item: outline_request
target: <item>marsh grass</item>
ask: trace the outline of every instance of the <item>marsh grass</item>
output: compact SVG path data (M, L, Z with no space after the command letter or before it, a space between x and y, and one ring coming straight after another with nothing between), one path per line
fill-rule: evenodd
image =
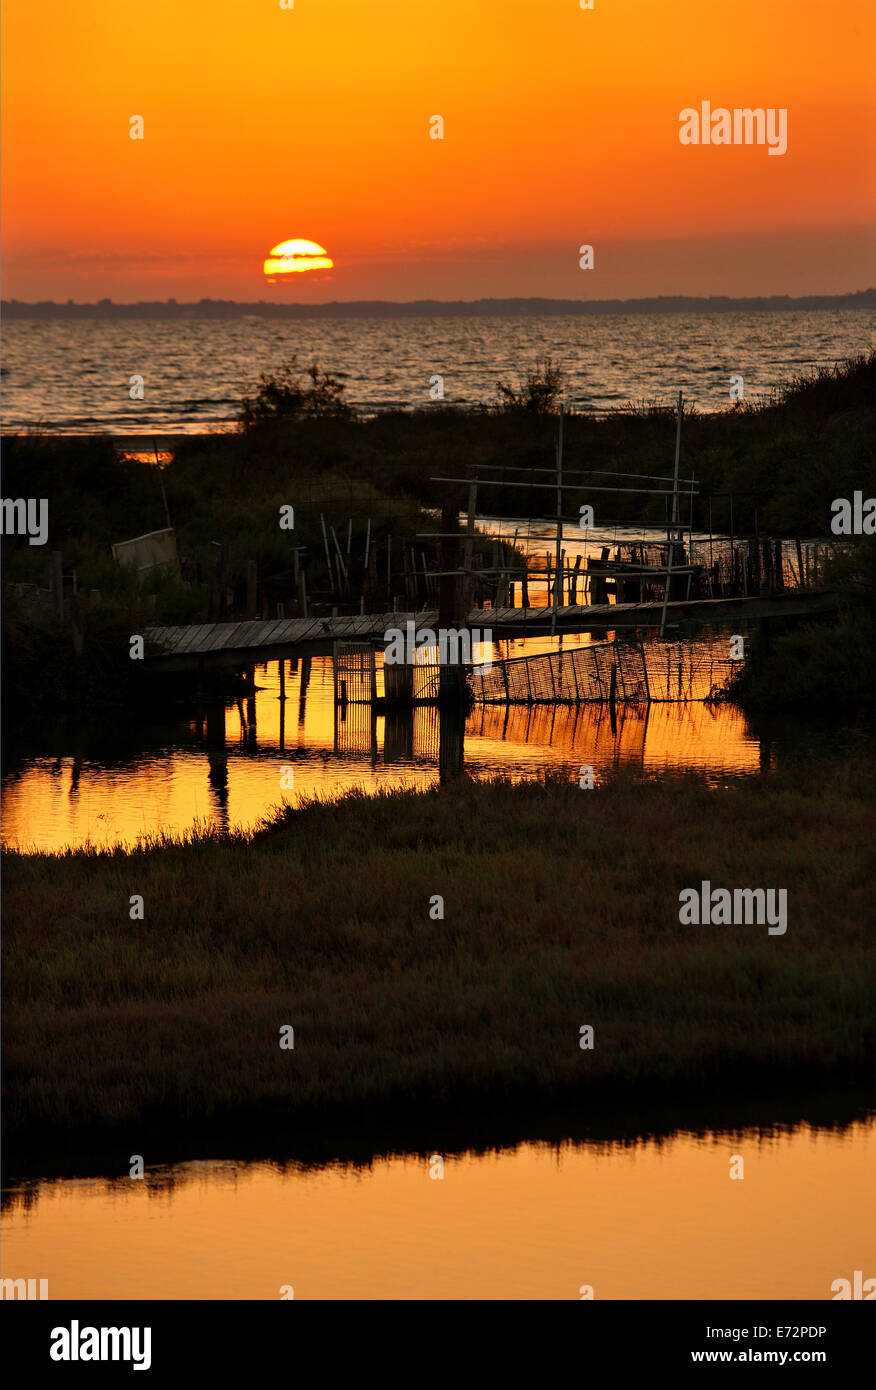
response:
M251 838L202 828L183 841L158 836L129 851L82 849L51 857L13 852L5 855L4 1052L6 1134L90 1142L98 1133L131 1133L145 1125L200 1132L219 1122L273 1128L428 1105L510 1107L525 1099L588 1106L600 1099L673 1092L717 1096L725 1086L853 1080L873 1071L876 961L872 945L872 781L854 761L811 779L807 769L712 792L694 777L639 778L621 773L591 793L565 781L460 783L426 792L399 791L282 809ZM715 886L787 887L789 924L785 937L769 937L766 927L681 927L677 894L705 878ZM579 1049L579 1027L596 1027L596 1050ZM129 920L129 897L145 898L145 921ZM430 920L430 897L444 896L445 920ZM283 1024L295 1029L294 1051L278 1047Z

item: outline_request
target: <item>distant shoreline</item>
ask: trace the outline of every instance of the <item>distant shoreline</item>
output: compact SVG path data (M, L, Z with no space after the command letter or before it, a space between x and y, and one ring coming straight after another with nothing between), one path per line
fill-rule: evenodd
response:
M107 299L90 304L44 302L30 303L13 299L0 302L0 313L7 319L142 318L202 318L240 316L313 319L343 317L361 318L390 317L572 316L622 314L810 311L846 309L876 310L876 288L839 295L781 296L734 298L723 296L702 297L668 296L635 299L575 300L534 298L481 299L470 301L417 300L413 301L333 301L319 304L285 303L271 301L243 302L207 299L189 303L168 300L117 304Z

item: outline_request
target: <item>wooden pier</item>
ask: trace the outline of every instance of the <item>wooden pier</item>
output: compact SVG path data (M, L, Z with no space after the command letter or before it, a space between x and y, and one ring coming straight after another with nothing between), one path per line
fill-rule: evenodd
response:
M410 620L420 629L439 629L437 610L414 612L390 612L366 615L246 621L144 629L147 663L165 670L201 669L234 665L250 665L282 658L304 648L311 654L330 653L337 641L371 642L383 646L388 629L404 629ZM495 608L470 610L467 627L491 632L493 638L535 636L551 632L604 632L609 630L659 627L664 608L663 602L565 606L558 608ZM768 618L813 615L834 610L839 598L831 592L817 593L786 593L763 598L712 599L670 602L666 606L666 625L687 622L731 625L737 617Z

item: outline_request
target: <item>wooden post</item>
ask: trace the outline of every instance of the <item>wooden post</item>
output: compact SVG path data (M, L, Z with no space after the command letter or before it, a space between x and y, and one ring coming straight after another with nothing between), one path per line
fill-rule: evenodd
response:
M751 590L754 595L759 595L761 588L761 560L759 538L749 539L748 548L748 558L749 582Z
M320 516L327 566L328 577L330 588L334 589L334 577L325 523L323 514L321 511Z
M577 605L577 592L582 556L578 553L574 567L570 573L570 604L574 606Z
M414 582L414 572L411 565L411 554L410 547L406 548L403 542L402 547L402 557L404 578L405 600L409 611L415 611Z
M642 661L643 674L646 692L646 700L649 705L651 702L650 686L647 665L646 655L643 640L639 644Z
M258 573L256 560L249 560L247 568L247 617L253 620L256 616L257 596L257 577Z
M553 610L550 634L555 635L558 608L562 603L562 548L563 530L562 507L563 453L563 405L560 403L557 448L557 497L554 580Z
M798 584L801 589L804 587L805 579L804 570L802 548L799 533L795 537L796 550L798 567Z
M663 605L660 628L660 637L664 634L670 590L673 564L673 553L676 527L678 520L678 483L682 421L683 413L683 396L679 391L677 401L677 425L673 483L672 512L672 523L668 533L668 552Z
M441 538L439 542L438 571L438 626L447 628L457 626L462 607L461 590L458 574L453 572L459 569L458 510L454 505L445 502L441 515Z
M331 531L337 555L337 568L339 579L339 590L345 590L347 587L347 573L337 535L333 525Z
M477 502L477 477L470 481L469 488L466 535L463 566L464 570L463 585L462 620L467 625L473 599L473 540L475 528L475 518Z
M286 700L285 687L285 662L283 658L278 661L279 687L280 688L279 699L282 703Z

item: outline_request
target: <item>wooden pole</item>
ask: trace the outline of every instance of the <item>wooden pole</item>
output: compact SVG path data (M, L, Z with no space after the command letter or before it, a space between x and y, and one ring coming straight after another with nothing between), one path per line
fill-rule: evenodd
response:
M320 512L320 518L326 558L329 583L331 588L334 588L334 577L324 517Z
M674 527L678 525L679 518L679 502L678 487L680 452L683 405L682 393L679 391L677 402L677 427L673 482L672 518Z
M776 591L783 591L785 586L784 581L784 559L783 554L782 541L779 539L774 542L774 565L775 587Z
M640 650L642 661L642 665L646 694L647 703L651 704L651 696L649 679L647 665L646 655L643 641L640 641Z
M679 471L683 399L680 391L677 400L677 426L673 484L672 519L672 524L669 530L667 564L663 605L660 628L660 637L664 635L672 572L674 535L678 518L678 479Z
M166 493L163 481L160 475L160 464L159 460L156 440L153 438L153 446L156 466L159 471L159 483L163 501L167 528L172 530L172 525Z
M337 564L339 576L341 578L343 588L347 588L347 573L337 535L332 525L331 531L337 554Z
M555 546L554 598L551 627L551 636L555 635L558 609L562 601L562 547L563 531L562 508L563 476L563 405L560 403L557 448L557 520Z
M478 480L476 476L470 482L469 487L466 537L464 549L463 604L462 621L467 624L473 598L473 542L477 501Z
M573 606L577 604L577 593L582 557L580 554L576 557L575 565L570 574L570 602Z

